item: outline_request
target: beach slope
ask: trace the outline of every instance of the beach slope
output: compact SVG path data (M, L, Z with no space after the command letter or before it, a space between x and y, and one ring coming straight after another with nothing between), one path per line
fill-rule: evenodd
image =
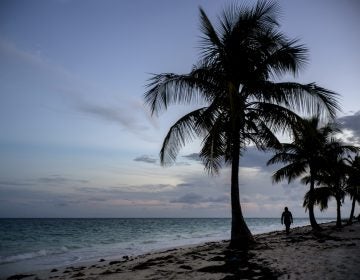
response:
M360 223L356 222L352 225L338 229L334 227L335 223L330 223L323 225L324 230L318 234L314 234L309 226L294 228L288 236L282 231L263 234L255 236L257 242L255 246L247 251L232 250L228 248L228 241L211 242L196 246L182 247L170 250L133 257L124 257L123 259L110 261L102 260L98 262L81 266L59 268L26 275L15 275L7 279L103 279L107 280L124 279L349 279L360 279Z

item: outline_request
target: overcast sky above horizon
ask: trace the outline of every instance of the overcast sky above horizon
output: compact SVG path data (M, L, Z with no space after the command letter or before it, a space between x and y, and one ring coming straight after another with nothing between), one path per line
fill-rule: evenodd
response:
M209 177L197 160L198 142L185 146L174 167L164 168L159 165L158 155L163 138L172 123L190 108L180 106L172 107L158 118L150 116L143 104L143 96L149 73L175 72L186 74L197 60L199 48L199 5L203 8L213 22L230 1L204 0L171 1L163 0L143 1L45 0L1 0L0 8L0 217L230 217L229 199L230 185L229 168L224 168L219 176ZM296 79L301 82L315 82L324 87L340 93L342 110L338 117L346 131L348 141L360 144L360 95L358 90L360 77L360 0L284 1L278 1L281 11L281 30L291 38L298 38L309 50L309 64ZM269 156L250 147L240 163L240 194L245 217L278 217L286 204L296 217L307 217L302 205L302 199L307 188L298 183L273 185L270 178L274 168L264 166ZM336 213L332 205L328 211L321 213L317 210L317 215L334 217ZM350 203L346 200L343 215L347 216Z

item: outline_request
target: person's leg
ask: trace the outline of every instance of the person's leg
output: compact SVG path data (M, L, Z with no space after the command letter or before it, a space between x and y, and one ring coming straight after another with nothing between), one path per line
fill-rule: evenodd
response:
M290 230L290 224L285 224L286 228L286 234L289 234Z

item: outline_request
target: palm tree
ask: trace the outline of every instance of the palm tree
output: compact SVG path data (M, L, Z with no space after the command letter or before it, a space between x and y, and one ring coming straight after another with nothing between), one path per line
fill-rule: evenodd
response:
M336 227L342 227L341 216L341 207L345 197L348 181L348 177L351 170L350 166L345 163L347 159L345 156L357 151L356 146L345 145L339 140L332 138L326 145L322 153L323 163L316 178L316 184L320 186L314 190L314 203L320 205L320 210L326 209L328 206L328 202L331 197L335 197L337 208L337 218ZM305 194L304 205L308 206L310 199L310 194Z
M284 143L281 148L276 153L268 162L267 165L278 163L285 163L286 165L278 170L273 175L273 182L279 182L287 178L289 183L302 176L302 183L310 184L310 188L307 199L306 207L309 211L309 218L312 229L317 230L321 229L316 221L314 213L314 196L315 182L320 170L324 164L323 155L322 155L333 134L338 131L334 126L330 124L320 127L320 120L318 115L309 119L305 119L294 128L293 135L293 141L290 143Z
M350 215L348 223L351 225L354 214L355 206L356 202L360 203L360 155L358 154L354 156L354 158L349 157L351 158L346 159L347 162L350 166L348 182L348 185L346 189L347 192L350 196L352 200L352 205L350 213Z
M280 78L284 73L296 74L306 61L306 49L295 40L290 40L279 32L277 18L278 8L276 4L268 1L260 1L252 8L234 5L226 9L219 20L218 28L214 27L203 10L200 8L202 39L200 60L188 74L180 74L167 73L154 75L150 80L144 100L150 107L152 113L158 114L172 104L192 104L199 101L206 105L183 116L171 127L164 140L160 153L160 160L163 165L173 164L181 147L196 137L203 139L200 155L206 170L211 174L217 174L224 163L231 165L231 208L232 214L231 247L245 247L254 240L244 220L240 203L238 171L241 152L251 143L260 148L276 147L279 143L273 132L286 130L300 118L290 110L307 113L320 106L327 117L334 117L338 106L335 93L313 84L301 84L294 82L275 82L270 78Z

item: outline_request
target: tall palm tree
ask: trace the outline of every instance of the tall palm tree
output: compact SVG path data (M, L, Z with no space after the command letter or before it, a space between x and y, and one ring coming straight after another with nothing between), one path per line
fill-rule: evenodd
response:
M358 154L351 158L351 157L347 159L347 162L350 166L348 182L348 185L346 189L347 192L350 196L352 200L352 205L350 213L350 215L348 223L351 224L354 215L355 207L356 202L360 203L360 155Z
M204 11L200 7L200 15L202 36L200 60L188 74L180 74L167 73L154 75L150 80L144 100L150 107L152 113L158 113L168 108L170 104L190 104L201 101L206 105L191 112L182 117L171 127L164 140L160 153L161 164L165 165L173 163L181 147L196 137L203 138L200 157L209 173L216 174L224 163L231 165L231 208L232 214L231 247L239 247L246 246L254 240L244 220L240 203L238 174L240 155L248 144L253 143L259 148L276 147L279 143L273 132L286 130L300 118L290 110L306 113L320 106L327 117L334 117L338 106L335 93L313 84L301 84L294 82L275 82L272 78L276 79L287 73L296 74L306 61L306 49L295 40L290 40L279 32L277 19L278 7L274 2L260 1L252 8L234 4L224 11L216 28L211 23Z
M336 227L342 227L341 216L341 207L346 195L348 180L351 170L350 166L346 164L347 156L357 151L356 146L345 145L339 140L332 138L326 145L321 155L323 158L323 163L316 178L316 184L320 186L320 187L315 188L313 200L315 204L319 204L321 210L328 208L328 202L331 197L334 197L336 201L337 216ZM305 206L309 205L310 198L309 194L306 194L304 201Z
M321 229L315 218L314 211L314 196L315 182L318 175L324 164L323 154L333 134L339 131L330 123L320 128L320 120L318 115L317 115L309 119L305 119L294 128L293 135L293 139L291 143L284 143L281 148L276 153L268 162L267 165L278 163L285 163L286 165L278 170L273 175L273 182L279 182L285 179L287 179L289 183L300 177L303 183L310 185L306 207L309 211L310 224L314 230L319 230Z

